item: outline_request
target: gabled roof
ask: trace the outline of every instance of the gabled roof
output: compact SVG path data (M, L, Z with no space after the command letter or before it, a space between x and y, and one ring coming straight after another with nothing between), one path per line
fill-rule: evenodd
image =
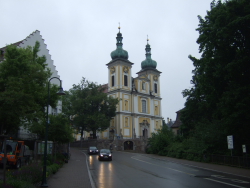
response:
M171 127L172 128L179 128L180 127L182 123L180 119L181 114L181 110L180 110L176 112L177 114L176 120Z
M103 84L101 87L106 89L102 92L104 93L108 93L108 84Z
M52 73L51 77L55 77L55 76L60 78L59 74L58 76L58 70L57 72L56 67L54 64L52 58L51 60L51 56L49 53L49 49L48 51L47 46L44 41L44 40L41 35L39 30L37 30L33 32L24 39L18 42L12 43L12 45L15 45L21 48L25 48L28 46L29 46L33 47L37 40L40 44L40 50L38 53L39 56L45 55L46 59L46 63L49 68L50 68ZM0 48L0 60L1 62L4 58L4 54L6 49L6 45L5 47ZM52 83L57 83L57 79L55 82L53 79Z

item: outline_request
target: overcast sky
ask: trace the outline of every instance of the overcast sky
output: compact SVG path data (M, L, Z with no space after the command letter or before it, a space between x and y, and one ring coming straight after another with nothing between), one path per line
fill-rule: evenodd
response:
M174 120L176 119L176 112L184 107L185 99L180 92L191 87L190 81L192 77L193 64L188 58L189 54L199 58L198 44L196 42L199 35L195 29L199 26L197 15L205 16L210 7L211 0L180 0L176 1L166 0L55 0L44 0L40 1L30 0L0 0L1 19L0 34L0 47L25 39L30 34L35 30L39 30L44 40L51 55L59 75L63 82L63 86L66 91L73 87L71 85L80 83L81 78L84 77L99 84L104 84L108 82L108 72L106 64L111 60L110 53L116 49L116 35L118 32L118 24L120 21L121 31L123 38L123 48L129 53L129 60L134 64L132 70L132 76L137 77L136 73L141 70L141 63L145 58L145 48L147 36L148 35L151 47L152 59L157 61L157 69L162 72L161 79L162 115L166 120L168 117Z

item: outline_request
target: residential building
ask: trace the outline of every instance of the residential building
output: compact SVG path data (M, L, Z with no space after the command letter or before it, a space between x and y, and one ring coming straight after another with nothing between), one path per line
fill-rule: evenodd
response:
M181 110L180 110L176 112L177 114L175 122L172 124L170 128L171 128L175 135L181 134L180 133L180 127L182 123L180 119L181 115Z
M50 68L52 74L50 78L55 77L61 78L60 77L49 52L43 38L42 37L40 33L40 31L36 30L24 39L18 42L12 44L21 48L25 48L29 46L34 47L37 40L40 44L40 50L38 53L39 56L43 56L43 54L46 58L46 63L49 68ZM31 133L26 129L24 127L20 127L19 134L18 132L18 137L21 139L32 139L36 137L36 135L32 133ZM60 101L58 101L57 107L53 109L50 106L49 109L49 114L54 114L61 113L62 109L62 102ZM4 59L4 55L6 48L7 47L2 47L4 48L0 48L0 61ZM52 84L55 84L59 86L60 86L59 80L57 79L53 79L49 82Z

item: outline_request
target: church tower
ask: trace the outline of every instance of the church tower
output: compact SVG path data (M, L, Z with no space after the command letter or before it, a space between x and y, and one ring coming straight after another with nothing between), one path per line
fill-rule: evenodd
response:
M126 139L146 138L151 137L151 134L161 128L162 124L161 109L160 84L160 74L161 72L156 69L157 63L151 59L151 48L147 41L146 50L146 59L141 62L141 70L137 73L139 77L133 78L132 75L132 67L133 63L128 60L128 52L124 50L122 40L123 38L119 28L116 39L117 41L116 45L117 49L111 52L111 56L112 60L107 64L108 70L108 95L120 99L118 106L117 104L116 116L111 121L109 130L109 134L105 134L109 139L113 137L119 139L121 138Z
M122 135L126 135L132 138L132 129L128 127L131 124L129 116L131 115L131 98L130 94L132 86L132 67L133 63L128 60L128 52L122 48L123 45L122 40L123 38L120 32L120 26L119 31L116 38L117 42L116 44L117 48L112 53L111 51L111 56L112 60L107 64L108 68L108 94L113 97L121 99L117 107L117 114L115 118L111 121L111 125L110 130L114 130L113 131L114 136L118 136L122 137Z

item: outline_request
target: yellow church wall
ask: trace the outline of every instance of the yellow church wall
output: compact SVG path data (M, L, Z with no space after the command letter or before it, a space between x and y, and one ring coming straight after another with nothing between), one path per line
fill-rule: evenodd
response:
M150 98L148 98L147 101L147 113L150 114Z
M106 131L101 132L101 138L104 139L108 139L108 130L104 130Z
M138 103L138 111L141 112L142 112L142 106L141 99L138 95L137 99Z
M124 94L123 92L122 97L122 110L125 111L131 111L130 101L131 99L130 95Z
M156 130L160 130L162 127L162 121L160 120L155 120L155 128Z

